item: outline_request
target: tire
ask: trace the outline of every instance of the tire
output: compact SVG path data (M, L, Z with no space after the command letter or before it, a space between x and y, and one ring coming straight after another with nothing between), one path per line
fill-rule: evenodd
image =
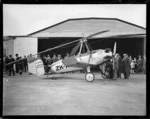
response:
M85 76L86 81L89 82L93 82L95 78L94 74L92 73L87 73Z

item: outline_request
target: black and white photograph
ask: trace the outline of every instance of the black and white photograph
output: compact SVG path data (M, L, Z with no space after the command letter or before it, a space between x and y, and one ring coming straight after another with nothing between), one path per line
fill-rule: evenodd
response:
M146 43L147 39L146 30L146 4L3 4L3 86L3 116L38 115L81 115L132 116L144 116L147 114L146 105Z

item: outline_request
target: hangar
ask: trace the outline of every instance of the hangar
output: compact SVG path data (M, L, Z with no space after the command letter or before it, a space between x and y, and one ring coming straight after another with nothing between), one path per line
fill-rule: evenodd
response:
M89 40L89 43L93 49L98 49L113 48L114 43L116 40L117 44L117 52L121 54L126 53L133 56L133 57L137 57L139 55L144 55L146 52L146 29L142 27L122 20L115 18L78 18L76 19L69 19L59 23L43 29L29 34L26 36L20 36L13 38L13 40L14 41L10 40L5 41L5 45L5 49L6 55L12 54L13 56L17 53L21 55L24 55L35 54L52 47L78 39L84 37L86 37L92 34L103 31L108 31L94 36ZM67 53L71 51L71 50L75 44L72 45L64 48L64 47L51 52L47 52L46 54L50 54L51 56L55 53L56 54L62 54L63 56ZM9 49L6 47L8 47L8 43L9 45ZM8 41L11 42L9 44Z

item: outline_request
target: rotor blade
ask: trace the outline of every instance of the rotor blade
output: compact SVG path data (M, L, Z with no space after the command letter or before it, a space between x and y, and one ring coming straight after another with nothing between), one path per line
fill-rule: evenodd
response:
M90 35L85 38L89 39L94 36L100 34L111 31L109 30L103 30L105 31L101 31Z
M129 34L127 35L113 35L105 37L106 38L116 38L129 37L141 37L147 34Z
M31 56L34 56L42 53L56 49L70 44L80 41L82 39L79 39L77 40L63 44L55 47L51 48L48 49L33 55ZM22 60L26 59L25 57L24 59L16 60L18 61L11 62L7 64L6 65L6 66L17 62Z
M11 62L6 64L5 66L18 62L22 60L26 59L28 58L24 58L16 61Z
M116 53L116 46L117 48L116 43L115 41L113 52L113 55L117 54Z

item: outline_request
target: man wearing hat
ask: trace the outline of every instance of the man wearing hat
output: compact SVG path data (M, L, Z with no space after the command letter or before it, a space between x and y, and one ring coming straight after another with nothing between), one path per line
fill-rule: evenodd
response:
M130 74L130 61L127 54L123 54L124 57L122 61L122 69L124 76L125 79L128 79Z
M15 75L14 66L14 64L13 63L9 65L9 76L11 76L11 72L13 72L13 77ZM9 62L8 63L14 62L15 61L13 57L11 56L13 55L9 55Z
M16 69L16 73L19 73L19 63L17 61L15 65ZM16 56L16 61L19 60L19 55L18 54L14 55Z
M118 67L117 54L113 57L113 79L117 79L117 75Z
M118 68L117 74L117 78L121 78L122 68L122 58L121 57L117 52L116 56L117 55Z

